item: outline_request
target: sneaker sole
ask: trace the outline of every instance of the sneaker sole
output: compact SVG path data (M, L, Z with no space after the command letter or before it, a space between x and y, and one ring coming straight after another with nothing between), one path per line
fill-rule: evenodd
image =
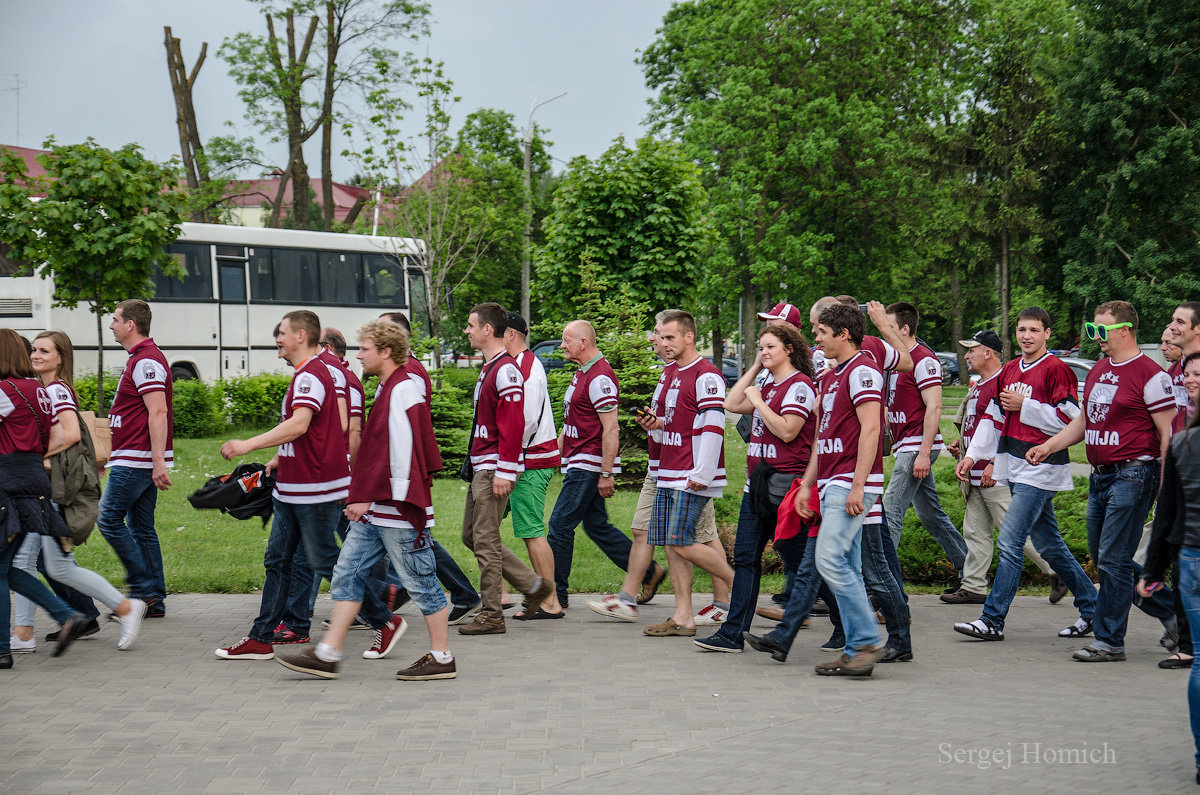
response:
M601 606L595 606L591 603L584 603L588 609L597 614L614 620L626 623L632 623L636 621L636 616L629 617L610 612Z
M467 611L468 612L457 618L451 621L448 621L448 626L456 626L469 623L473 620L475 615L479 613L482 607L482 603L480 602Z
M36 653L36 648L14 648L16 647L10 649L10 653L15 654L29 654Z
M965 636L982 641L997 642L1005 640L1003 634L987 634L960 628L956 626L953 630Z
M449 672L445 673L424 675L403 675L399 673L396 674L396 679L404 681L415 681L438 680L452 679L456 678L456 672Z
M730 653L743 653L743 648L731 648L719 646L712 644L708 644L699 640L693 640L694 645L706 651Z
M384 659L394 648L400 639L406 632L408 628L408 622L402 621L398 630L394 633L390 642L387 647L378 653L374 653L369 649L363 652L363 658L371 660Z
M290 639L273 639L272 645L288 645L307 644L311 642L311 638L307 636L302 638Z
M255 654L243 654L231 655L227 653L223 653L225 650L217 650L216 655L219 659L238 661L236 660L257 661L268 661L274 659L274 653L264 654L257 653Z
M337 672L319 671L290 663L282 659L278 659L277 662L284 667L296 672L315 676L325 679L336 679L341 675Z
M142 603L139 612L142 614L135 617L132 631L126 635L125 630L125 625L119 621L118 622L121 628L121 634L117 646L118 650L128 650L136 640L139 635L142 624L147 615L148 611L146 605Z
M873 674L874 664L859 668L815 669L816 675L829 676L860 677L868 677Z

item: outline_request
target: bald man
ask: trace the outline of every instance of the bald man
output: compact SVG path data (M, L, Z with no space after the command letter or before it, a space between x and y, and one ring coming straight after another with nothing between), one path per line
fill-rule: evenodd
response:
M609 522L605 501L615 493L614 475L620 472L618 417L618 380L612 368L597 348L595 328L584 319L567 323L563 331L560 347L567 359L579 366L564 396L565 413L559 442L564 481L550 518L548 540L554 556L555 591L542 606L543 611L552 615L567 606L569 578L572 563L575 529L581 522L587 536L622 570L628 569L632 540ZM652 562L646 576L654 574Z

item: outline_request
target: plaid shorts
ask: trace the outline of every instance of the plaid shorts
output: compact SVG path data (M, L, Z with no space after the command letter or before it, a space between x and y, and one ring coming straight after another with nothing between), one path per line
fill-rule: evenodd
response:
M688 491L664 488L657 488L646 542L652 546L689 546L695 543L696 530L701 514L711 498Z

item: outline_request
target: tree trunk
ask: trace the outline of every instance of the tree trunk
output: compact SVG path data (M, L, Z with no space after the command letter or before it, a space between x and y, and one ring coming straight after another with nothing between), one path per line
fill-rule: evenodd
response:
M714 306L711 311L714 322L712 330L712 340L713 362L717 368L723 372L724 344L722 331L719 316L719 306Z
M755 330L757 318L757 290L747 274L743 288L742 315L742 338L740 342L741 353L740 357L742 366L748 366L755 358L756 339Z
M104 358L103 350L104 344L102 318L102 314L98 305L93 304L92 309L96 316L98 348L97 385L97 415L101 417L107 417L107 408L104 398L104 368L103 364Z
M957 344L958 340L965 339L964 332L964 304L960 274L957 265L951 262L950 269L951 293L951 321L952 325L951 332L952 343L957 356L959 377L960 383L967 383L968 379L966 363L962 346Z
M194 107L192 90L199 71L206 57L207 43L203 43L197 60L189 75L185 69L179 39L173 36L170 26L164 26L169 74L176 107L177 123L180 140L180 151L188 188L193 191L209 182L210 178L198 130ZM215 220L207 207L194 209L191 220L201 222L210 222Z
M1010 291L1009 268L1009 233L1007 227L1001 227L1000 234L999 289L1000 299L1000 317L999 321L1000 333L1004 348L1003 353L1004 358L1008 359L1012 353L1012 348L1010 336Z
M326 231L332 231L335 218L335 208L333 196L332 169L332 147L333 115L332 110L335 86L336 64L338 53L338 37L335 31L334 3L326 1L326 62L324 92L322 108L321 174L322 184L322 228Z

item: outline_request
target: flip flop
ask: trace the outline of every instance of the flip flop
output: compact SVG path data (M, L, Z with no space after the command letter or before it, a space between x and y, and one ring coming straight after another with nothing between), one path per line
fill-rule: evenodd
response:
M565 612L561 611L554 613L548 612L539 608L529 616L523 613L519 614L514 614L514 618L518 620L528 621L535 620L548 620L561 619L565 618Z

